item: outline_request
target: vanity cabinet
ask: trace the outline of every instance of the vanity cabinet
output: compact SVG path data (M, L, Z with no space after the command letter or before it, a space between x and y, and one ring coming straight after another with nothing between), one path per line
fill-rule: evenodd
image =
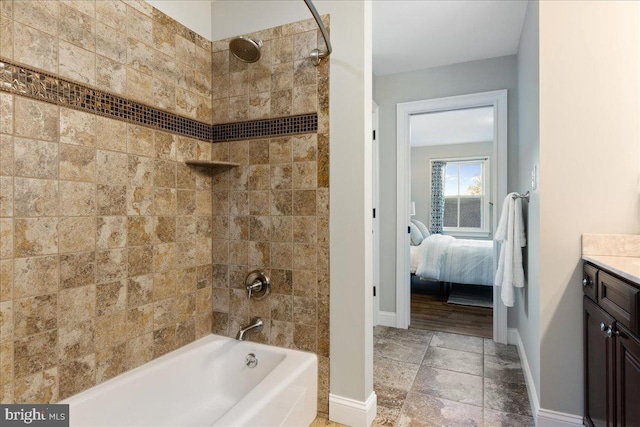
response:
M640 284L632 283L586 262L583 269L584 344L584 425L595 427L630 427L640 426L640 339L638 335L638 301L640 297Z

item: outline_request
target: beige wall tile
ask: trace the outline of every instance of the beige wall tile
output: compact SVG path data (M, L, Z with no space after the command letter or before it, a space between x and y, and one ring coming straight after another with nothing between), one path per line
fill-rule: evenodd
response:
M22 178L15 178L15 193L11 196L15 197L13 214L18 217L56 216L58 212L58 200L57 198L58 182L54 180L49 180ZM7 203L2 203L2 207L0 213L11 206ZM0 183L0 188L4 188L4 179Z
M96 238L95 234L96 226L96 221L94 217L76 217L74 218L61 218L58 224L58 248L60 253L88 251L95 249L96 243Z
M132 247L128 248L128 276L134 276L151 273L153 270L153 246L140 246L138 247Z
M16 339L20 339L43 332L57 328L57 294L49 294L15 300L14 309L14 317L13 334ZM9 304L8 303L0 303L0 312L3 304Z
M0 344L0 387L11 382L13 378L13 367L14 363L13 354L14 353L13 346L13 342L10 341Z
M120 374L127 370L126 361L127 354L126 347L126 343L122 343L104 351L96 353L96 384L99 384Z
M154 304L148 304L132 308L127 311L127 330L128 336L133 337L139 336L150 332L153 330L154 322L153 324L154 316Z
M14 283L13 294L14 298L20 298L30 296L46 294L54 292L58 289L59 275L58 260L58 256L47 256L43 257L19 258L14 260Z
M64 4L60 4L60 11L59 32L58 36L60 39L90 51L95 51L95 11L81 11ZM88 5L94 3L86 1L73 4L76 6L83 3ZM88 12L91 14L86 14Z
M58 144L42 141L18 138L15 138L14 151L14 169L16 176L21 176L34 178L53 179L57 178L58 166Z
M154 188L154 213L157 215L176 215L177 211L177 189ZM196 196L197 204L197 213L200 205L198 202L198 195ZM209 196L209 203L211 199ZM209 212L210 214L210 207Z
M131 98L141 102L150 103L153 98L153 79L150 75L142 73L127 67L126 74L126 93L128 93Z
M13 110L14 98L12 95L4 93L0 93L0 133L13 134L13 125L14 117Z
M127 212L127 186L115 186L99 184L97 186L97 210L99 215L125 215Z
M95 346L97 351L105 350L123 342L126 342L126 311L122 311L110 315L102 316L96 318L96 323Z
M14 370L14 375L16 379L56 366L58 353L50 349L57 348L58 336L56 329L42 334L33 335L23 339L14 341L14 359L15 363Z
M135 307L153 302L154 280L152 273L129 278L127 288L127 307Z
M79 145L90 147L96 147L96 116L88 113L65 108L60 108L60 142L68 144Z
M13 219L0 219L0 259L6 259L14 257L14 223Z
M154 212L153 198L154 194L153 187L141 187L127 186L126 191L126 213L129 215L152 215Z
M95 16L96 10L95 0L62 0L63 4L76 10L91 17Z
M59 108L57 106L20 97L14 97L15 118L15 132L16 136L20 136L37 139L44 141L56 141L58 137Z
M8 217L13 216L14 210L14 195L13 184L14 180L10 177L4 176L0 176L0 217Z
M127 152L127 123L103 117L96 117L96 144L98 148L104 149L112 151Z
M127 218L123 216L119 217L111 217L97 217L96 247L98 249L107 249L118 248L126 246L127 240Z
M129 159L127 155L123 153L113 152L109 151L97 150L96 155L96 182L103 184L118 185L127 185L129 181L128 173Z
M69 327L88 320L95 317L96 303L96 286L92 284L64 290L59 292L58 302L60 313L58 324L59 327Z
M70 79L91 85L95 85L96 63L94 53L71 44L60 40L59 45L59 74Z
M122 32L126 31L127 11L127 7L125 3L117 0L102 0L96 2L96 19L98 23L102 23Z
M58 369L59 368L56 367L17 379L15 383L15 402L20 404L35 403L50 403L57 402L59 398Z
M14 59L28 65L53 73L58 73L58 41L56 37L15 21L13 34L14 44L13 55ZM22 1L15 4L22 4L28 7L29 1ZM47 27L36 27L40 29L44 29ZM54 3L52 2L37 2L40 3Z
M101 89L104 90L122 95L126 95L126 66L122 64L102 56L96 56L96 86Z
M16 219L14 223L14 253L16 257L24 257L57 253L58 249L58 218L29 218L27 219Z
M59 205L58 212L64 216L80 216L95 215L97 206L96 195L96 186L94 182L83 182L59 181L58 187L59 195ZM98 197L102 194L99 190Z
M133 125L127 125L127 149L130 154L136 154L140 156L152 157L154 156L153 135L153 130L141 126Z
M59 390L60 398L63 399L95 385L95 380L96 376L95 369L95 354L91 354L80 358L62 362L59 367Z
M154 333L150 332L150 333L145 334L127 341L126 345L127 357L127 368L132 369L149 361L153 358L153 346L154 342L153 337Z
M127 251L124 249L115 249L111 250L101 251L96 252L96 279L97 283L104 283L126 278L127 276Z
M95 252L85 252L83 253L65 254L60 256L60 289L74 288L95 283Z
M127 285L127 280L119 280L110 283L100 284L96 286L96 314L99 316L115 313L125 309L126 305Z
M95 181L96 156L96 151L94 148L65 144L60 144L59 149L58 164L59 178L64 180L79 181Z
M151 18L131 7L127 7L126 18L127 32L128 36L141 41L149 45L153 45L153 22Z
M23 324L24 314L24 310L20 309L20 322L16 322L17 330L14 326L14 305L13 301L0 302L0 343L13 341L14 336L24 337L26 334L24 333L25 328ZM17 331L17 335L13 335L16 333Z
M7 260L0 260L0 301L8 301L12 299L13 291L13 260L9 259Z
M5 176L9 175L13 175L14 171L14 146L13 137L6 135L0 135L0 175Z
M58 25L60 20L59 13L59 6L58 2L40 1L19 0L14 2L13 15L16 21L34 28L40 28L52 35L56 37L58 30Z
M4 57L9 59L13 59L14 45L14 29L12 20L8 17L3 15L0 18L0 55ZM2 3L8 3L7 1Z

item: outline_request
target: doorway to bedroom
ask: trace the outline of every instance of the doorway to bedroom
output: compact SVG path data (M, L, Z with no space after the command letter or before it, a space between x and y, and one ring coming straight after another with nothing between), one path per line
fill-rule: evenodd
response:
M492 236L497 224L498 205L506 193L506 90L398 104L398 250L397 269L398 275L397 300L398 321L415 329L423 329L489 338L506 344L506 309L495 298L493 279L495 268L495 250ZM407 235L401 231L402 222L409 225Z
M413 114L410 119L411 171L411 224L410 243L411 265L411 327L415 328L491 338L493 333L492 286L493 257L492 238L491 158L493 153L493 106L481 107Z

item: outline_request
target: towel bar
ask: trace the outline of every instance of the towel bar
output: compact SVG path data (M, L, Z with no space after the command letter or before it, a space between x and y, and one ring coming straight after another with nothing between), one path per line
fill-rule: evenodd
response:
M511 197L514 199L515 199L519 198L524 199L528 202L530 198L530 192L528 191L523 195L519 194L515 194Z

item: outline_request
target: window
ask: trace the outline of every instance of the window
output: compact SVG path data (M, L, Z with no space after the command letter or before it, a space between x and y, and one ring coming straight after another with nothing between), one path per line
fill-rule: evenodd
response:
M444 206L443 229L446 234L488 236L490 235L489 205L490 197L489 193L490 185L488 178L489 174L489 158L446 161L444 184Z

